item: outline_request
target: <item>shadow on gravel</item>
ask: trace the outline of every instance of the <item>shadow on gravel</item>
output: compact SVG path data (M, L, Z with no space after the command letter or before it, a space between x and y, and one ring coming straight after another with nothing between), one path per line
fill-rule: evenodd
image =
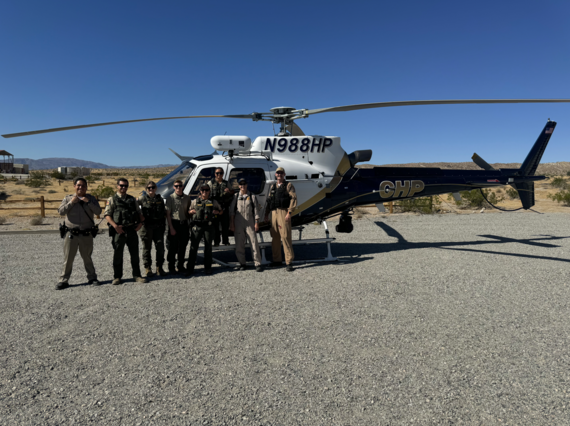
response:
M549 235L539 235L533 238L519 239L494 235L478 235L478 237L487 238L491 241L486 240L466 241L452 242L448 241L442 242L409 242L396 230L385 223L381 222L373 222L378 226L385 231L387 235L398 239L398 242L392 243L365 244L347 243L335 243L333 246L337 256L347 255L381 253L402 250L429 248L435 248L468 251L519 257L570 262L570 259L565 259L553 257L491 251L462 248L457 248L457 246L469 246L497 244L517 243L544 248L557 248L561 246L549 243L546 241L555 241L570 238L570 236L566 236L562 237Z

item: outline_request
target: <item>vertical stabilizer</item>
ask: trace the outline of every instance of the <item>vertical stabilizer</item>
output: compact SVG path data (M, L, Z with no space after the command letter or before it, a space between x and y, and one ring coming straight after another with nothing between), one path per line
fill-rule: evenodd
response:
M549 120L530 151L519 170L519 175L524 176L534 176L543 154L555 128L557 123Z

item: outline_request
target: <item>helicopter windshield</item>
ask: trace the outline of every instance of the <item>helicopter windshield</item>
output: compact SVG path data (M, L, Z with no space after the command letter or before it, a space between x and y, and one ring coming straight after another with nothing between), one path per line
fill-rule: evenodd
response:
M195 168L196 166L195 164L189 161L185 161L179 166L166 176L159 181L157 185L160 187L170 188L175 180L180 180L186 184L187 179Z

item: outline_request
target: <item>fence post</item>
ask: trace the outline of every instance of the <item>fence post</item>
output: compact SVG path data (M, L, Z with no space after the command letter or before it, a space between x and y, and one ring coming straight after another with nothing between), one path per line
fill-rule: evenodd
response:
M41 218L45 218L45 200L43 194L40 198Z
M391 201L389 203L390 214L393 214L393 209L394 203L395 202Z

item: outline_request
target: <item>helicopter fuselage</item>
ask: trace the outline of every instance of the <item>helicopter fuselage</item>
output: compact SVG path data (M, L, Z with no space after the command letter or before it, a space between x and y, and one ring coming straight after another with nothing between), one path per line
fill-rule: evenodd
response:
M532 185L533 181L544 179L544 176L522 176L521 169L479 170L450 170L437 168L387 167L359 168L355 166L354 154L348 155L341 146L339 137L325 136L304 136L300 137L284 136L258 137L252 144L248 137L218 136L211 139L214 149L225 143L234 148L226 154L198 156L183 162L180 166L158 183L158 191L165 198L173 192L173 182L181 179L184 183L184 192L194 198L198 196L200 186L214 178L214 171L218 168L224 169L224 178L237 192L239 179L244 178L248 181L248 190L257 195L262 208L260 215L264 216L265 203L271 187L275 182L275 171L279 166L285 169L287 181L294 184L297 195L297 207L291 221L296 226L326 218L360 205L381 203L402 199L419 197L506 185ZM556 123L548 122L533 150L538 149L539 140L545 146Z

